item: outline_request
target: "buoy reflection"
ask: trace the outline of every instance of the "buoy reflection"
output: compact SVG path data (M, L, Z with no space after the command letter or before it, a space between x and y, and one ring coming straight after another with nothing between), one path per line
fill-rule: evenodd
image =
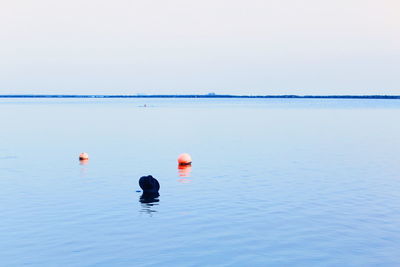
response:
M178 176L182 178L178 179L178 182L183 183L190 183L191 181L192 180L188 179L190 176L191 171L192 167L191 165L178 165Z
M178 165L178 175L181 177L190 177L191 169L192 171L192 166L190 165Z
M90 162L89 161L88 159L81 159L80 161L79 159L79 164L82 165L86 165Z
M81 166L80 169L80 177L81 177L85 178L87 175L87 167L84 165L86 165L90 162L89 161L88 159L82 159L80 160L79 161L79 165Z

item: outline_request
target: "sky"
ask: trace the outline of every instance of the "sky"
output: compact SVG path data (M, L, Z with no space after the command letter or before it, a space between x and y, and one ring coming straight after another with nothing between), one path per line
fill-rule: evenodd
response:
M400 0L390 0L203 0L199 1L183 0L71 0L65 1L43 0L0 0L0 94L203 94L207 93L260 95L275 94L317 94L321 95L340 94L400 94Z

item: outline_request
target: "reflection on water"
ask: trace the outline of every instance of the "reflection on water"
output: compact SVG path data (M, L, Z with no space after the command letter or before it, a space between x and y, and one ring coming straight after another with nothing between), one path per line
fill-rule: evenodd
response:
M80 177L86 177L87 175L87 167L86 169L85 165L88 165L89 160L87 159L83 159L79 160L79 165L83 166L80 169Z
M190 175L192 167L191 165L178 165L178 175L181 177L190 177Z
M80 159L79 162L80 165L87 165L89 161L88 159Z
M183 178L179 179L178 178L178 182L183 183L190 183L191 181L191 179Z
M192 180L187 178L190 177L191 169L192 171L192 166L190 165L178 165L178 176L183 178L178 179L178 182L183 183L188 183Z
M160 196L159 193L143 193L140 197L139 201L141 204L141 208L140 212L142 213L146 213L150 215L152 215L152 213L157 212L154 208L154 207L160 205L158 204L159 200L158 197Z

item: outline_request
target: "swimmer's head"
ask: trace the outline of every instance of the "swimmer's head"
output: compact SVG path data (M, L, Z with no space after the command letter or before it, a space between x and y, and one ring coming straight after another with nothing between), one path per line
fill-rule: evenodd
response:
M153 177L150 175L146 176L142 176L139 180L139 184L144 193L158 193L158 192L160 188L159 182Z

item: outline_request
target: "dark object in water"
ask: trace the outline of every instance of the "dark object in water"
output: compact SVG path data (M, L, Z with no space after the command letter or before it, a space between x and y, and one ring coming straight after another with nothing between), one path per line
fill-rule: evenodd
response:
M159 202L158 196L159 198L159 193L143 193L140 197L139 201L142 203L148 203L146 204L152 203Z
M158 202L159 193L158 192L160 188L159 182L153 177L150 175L146 176L144 176L139 179L139 184L143 191L143 192L140 198L140 202L143 203L149 203Z
M146 176L142 176L139 180L139 184L143 191L143 194L153 193L157 193L157 195L160 188L159 182L153 177L150 175Z

